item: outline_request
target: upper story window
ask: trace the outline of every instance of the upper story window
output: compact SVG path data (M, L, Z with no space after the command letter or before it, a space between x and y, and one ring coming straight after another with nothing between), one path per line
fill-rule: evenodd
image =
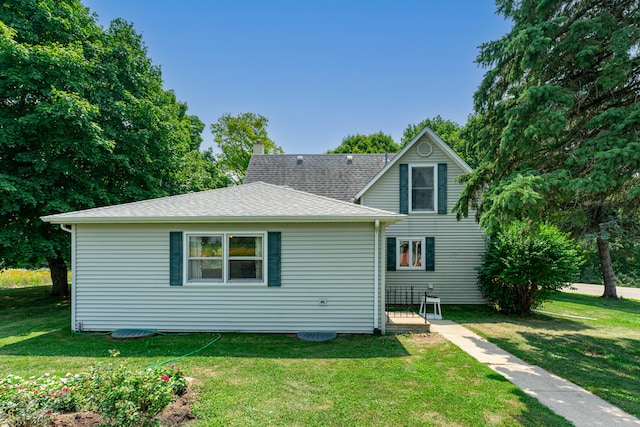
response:
M259 234L231 234L221 233L217 234L188 235L187 280L191 282L264 282L264 236Z
M411 211L435 212L436 188L436 179L434 166L411 166Z

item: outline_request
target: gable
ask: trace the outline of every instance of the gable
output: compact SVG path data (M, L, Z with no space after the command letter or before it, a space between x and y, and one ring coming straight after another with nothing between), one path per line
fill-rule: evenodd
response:
M401 163L428 164L447 164L449 169L449 176L457 177L458 175L471 172L472 168L458 155L434 132L430 128L426 127L412 140L382 169L356 194L355 199L359 200L385 175L394 169L398 169L397 165Z

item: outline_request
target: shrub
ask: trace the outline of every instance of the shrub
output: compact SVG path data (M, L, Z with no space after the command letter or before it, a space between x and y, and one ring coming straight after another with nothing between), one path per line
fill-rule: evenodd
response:
M103 419L105 426L149 426L157 424L155 418L175 397L186 393L187 381L180 369L163 367L141 371L133 370L125 365L106 364L92 368L89 374L68 374L62 378L46 374L42 377L25 379L12 375L0 379L0 426L6 423L12 427L31 426L49 426L53 413L86 410L98 413Z
M141 371L134 371L125 365L110 365L94 367L91 372L93 394L90 399L90 404L89 408L105 417L106 425L111 426L147 426L154 425L154 417L160 413L172 400L174 395L169 376L152 369Z
M85 376L68 374L63 377L53 376L46 374L38 378L32 377L28 379L24 379L18 376L12 375L0 379L0 421L6 421L13 426L47 426L50 422L49 416L54 412L74 411L80 408L76 399L80 384L86 380Z
M578 247L567 234L561 232L554 226L546 224L535 224L516 221L489 239L482 265L479 270L479 287L486 301L499 311L511 314L527 314L549 298L551 293L559 290L577 277L582 259Z

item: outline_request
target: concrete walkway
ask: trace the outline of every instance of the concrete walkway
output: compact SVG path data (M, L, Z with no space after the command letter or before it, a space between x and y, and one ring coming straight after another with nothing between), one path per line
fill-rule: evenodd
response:
M562 289L563 292L584 294L588 295L592 295L601 296L604 291L604 285L584 284L579 283L575 283L570 286L575 289L570 289L569 287ZM618 297L623 297L623 298L640 300L640 288L635 288L616 286L616 290Z
M607 402L588 391L541 368L527 363L505 351L464 327L454 322L446 320L430 320L432 332L437 332L482 363L486 364L495 371L501 374L527 394L537 399L556 413L562 416L571 422L577 427L616 426L640 426L640 420Z

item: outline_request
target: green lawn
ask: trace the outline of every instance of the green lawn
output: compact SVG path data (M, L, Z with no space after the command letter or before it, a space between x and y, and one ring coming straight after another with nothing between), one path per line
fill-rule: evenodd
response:
M448 307L445 314L447 318L459 322L497 345L531 363L542 367L589 390L635 416L640 417L640 302L632 300L603 300L595 296L560 293L540 309L555 314L591 318L585 319L538 314L527 318L507 317L490 312L487 308L470 306Z
M302 426L488 426L569 426L568 422L554 414L491 370L436 335L340 336L337 340L326 343L301 342L289 335L249 334L224 334L219 341L196 354L176 362L187 374L195 379L197 399L194 403L194 412L198 417L197 426L295 425ZM188 353L203 346L213 338L212 334L163 335L135 341L114 341L103 334L71 334L68 303L49 300L47 287L0 289L0 375L39 376L47 372L60 375L87 371L91 365L108 359L110 349L118 348L120 360L140 368Z

